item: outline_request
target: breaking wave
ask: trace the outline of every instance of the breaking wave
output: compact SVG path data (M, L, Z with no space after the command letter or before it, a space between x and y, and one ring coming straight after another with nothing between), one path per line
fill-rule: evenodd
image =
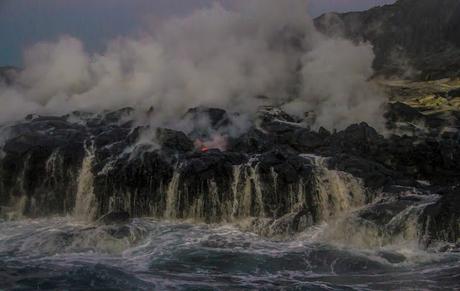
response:
M455 289L460 287L460 274L459 255L455 253L436 253L422 250L412 245L396 244L384 247L364 248L345 247L334 244L315 236L315 231L310 231L288 239L278 240L264 238L252 233L241 231L233 225L198 225L162 222L150 219L134 219L130 223L119 225L78 224L69 218L30 220L0 223L0 288L20 290L32 289L83 289L88 288L121 290L131 289L144 290L159 289L176 290L285 288L315 290L374 290Z

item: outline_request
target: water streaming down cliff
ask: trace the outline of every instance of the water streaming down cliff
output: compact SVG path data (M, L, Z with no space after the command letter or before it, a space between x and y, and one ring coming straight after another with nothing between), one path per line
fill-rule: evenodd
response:
M94 183L93 164L95 157L94 148L93 144L89 145L85 144L85 154L84 158L82 162L81 169L79 175L77 179L77 191L76 195L75 208L73 213L76 219L90 221L94 219L96 214L96 199L94 193Z
M246 163L232 166L223 177L216 177L211 174L204 178L196 179L188 177L185 173L186 164L178 165L174 171L167 188L165 196L165 209L159 212L161 217L172 220L180 219L201 222L230 222L239 224L257 232L269 235L282 235L299 231L319 222L329 219L342 213L363 205L367 200L363 184L359 179L343 172L327 169L327 158L304 155L299 161L312 169L306 176L290 177L292 181L285 182L273 166L266 170L266 165L256 156L252 158Z
M73 151L71 156L66 149L57 148L52 149L37 147L36 151L23 153L19 151L16 155L7 155L4 159L0 161L2 165L0 186L1 198L0 216L9 218L32 217L39 217L55 215L67 215L72 213L75 207L77 189L81 164L80 154L78 149ZM91 170L91 165L86 165L86 170ZM91 181L87 181L89 186L93 183Z
M425 227L439 222L420 219L426 208L438 202L439 196L411 187L400 187L392 193L382 192L382 188L371 188L360 173L341 169L336 156L326 157L288 152L276 149L254 153L211 150L202 153L191 148L186 152L138 148L108 139L105 127L99 138L82 134L78 140L84 142L35 147L26 152L14 152L20 146L10 147L2 162L1 184L4 221L0 221L0 288L8 289L15 284L26 289L47 286L52 289L68 289L72 286L106 289L172 289L277 288L281 285L295 288L341 290L348 288L378 290L407 289L430 286L458 289L458 256L454 253L439 253L437 247L424 245ZM130 128L115 132L123 141L130 132ZM454 242L442 250L457 250ZM39 216L54 216L46 220Z
M315 166L316 175L315 176L315 184L317 188L320 208L323 218L333 217L339 215L343 212L362 206L370 200L366 195L366 191L362 181L348 173L336 170L330 170L327 165L328 158L311 155L300 155L303 157L312 161Z
M267 223L275 223L282 218L292 218L303 226L295 226L297 231L335 216L342 212L363 205L366 201L366 193L360 180L346 173L327 169L327 158L305 155L301 156L297 162L308 171L288 177L283 176L282 170L263 162L264 157L254 156L245 163L234 165L230 168L223 168L221 172L211 172L205 175L188 174L190 163L184 162L172 168L172 174L139 173L139 177L130 178L125 176L112 180L110 175L119 170L114 166L118 162L111 160L100 166L101 170L96 171L97 155L92 142L88 141L84 145L84 153L77 176L67 169L59 149L52 152L44 164L45 170L44 189L63 189L63 182L73 175L75 188L75 194L68 193L67 197L75 197L71 212L76 219L90 221L111 212L126 212L133 216L141 215L176 220L192 220L198 222L235 222L248 219L262 219ZM10 216L17 216L28 211L35 213L40 204L27 194L22 181L28 179L24 175L32 169L28 165L29 159L25 159L22 174L18 175L17 182L20 195L9 202L15 210L10 212ZM139 181L130 188L124 186L133 183L128 180ZM132 175L135 171L130 170L128 174ZM66 209L56 209L65 213Z
M179 192L180 174L177 172L175 172L171 180L167 189L166 198L166 202L165 217L171 219L173 219L177 217L176 210L178 199Z
M437 196L425 203L413 199L408 201L404 211L396 212L392 221L371 221L356 214L356 210L373 201L379 190L366 188L362 180L348 173L333 169L329 158L309 154L291 155L275 151L247 156L227 152L192 153L170 161L156 151L139 151L135 154L122 151L117 155L106 156L104 147L97 149L90 138L82 144L83 153L69 158L65 148L57 148L45 155L41 152L32 152L23 156L20 165L1 186L9 190L8 204L2 208L3 217L11 218L46 216L56 214L72 215L76 220L89 222L111 213L125 213L129 217L154 217L160 219L206 223L233 223L242 229L267 236L284 237L292 236L321 223L329 223L328 232L322 237L345 243L353 241L356 245L384 245L399 238L415 241L422 239L423 230L419 230L419 217L427 205L437 202ZM385 201L378 200L375 207L385 205ZM399 229L406 229L404 236ZM426 196L422 195L418 199L424 200ZM32 179L37 174L40 179ZM375 217L383 217L380 212Z

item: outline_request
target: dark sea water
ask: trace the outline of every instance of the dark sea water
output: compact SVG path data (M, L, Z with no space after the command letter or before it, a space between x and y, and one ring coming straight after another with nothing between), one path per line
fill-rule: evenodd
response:
M317 230L281 240L270 239L239 231L236 227L228 225L213 226L159 222L151 219L136 219L125 225L117 226L104 226L75 223L71 218L57 218L53 219L25 220L0 223L0 289L11 290L238 290L430 290L460 290L460 253L438 253L422 250L413 244L395 245L379 248L358 248L315 239Z

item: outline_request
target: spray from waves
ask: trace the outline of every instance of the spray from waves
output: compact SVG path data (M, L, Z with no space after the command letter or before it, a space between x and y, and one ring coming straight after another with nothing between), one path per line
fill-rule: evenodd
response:
M83 110L96 111L131 106L144 110L154 108L152 124L159 125L175 121L189 108L201 105L218 107L251 114L259 106L266 103L283 105L287 111L301 115L308 111L316 112L316 126L341 129L351 123L365 121L376 127L382 126L381 112L384 101L383 95L367 80L372 74L371 64L374 56L369 44L356 45L346 40L328 38L318 33L307 13L307 0L268 1L251 0L241 2L230 10L218 4L198 10L185 17L170 19L139 38L119 38L109 43L106 52L92 55L85 52L82 42L66 35L55 42L38 43L26 51L24 58L25 69L20 73L15 86L1 89L0 100L3 106L0 110L0 121L12 120L28 113L66 113L73 110ZM255 98L261 95L268 98Z
M316 244L305 240L275 241L262 238L249 233L244 233L228 225L214 226L163 223L147 219L136 219L126 225L89 227L74 224L60 218L0 223L0 257L14 254L14 260L3 260L2 271L15 276L5 276L0 285L8 289L19 286L29 290L45 284L61 289L80 287L84 289L183 289L286 289L342 290L346 289L371 290L408 290L439 289L458 290L458 254L426 254L418 261L409 259L403 263L395 262L395 255L381 253L377 250L371 252L337 248L333 246Z
M434 256L430 252L435 253L438 246L434 245L427 250L423 244L423 231L419 222L420 216L425 208L439 199L439 196L434 194L429 195L407 192L398 197L390 197L382 196L371 203L352 211L344 212L332 219L314 227L301 234L300 237L311 242L330 244L342 248L351 248L357 250L364 250L388 252L396 252L402 257L410 258L415 261L422 260ZM411 206L404 205L406 201L412 201Z

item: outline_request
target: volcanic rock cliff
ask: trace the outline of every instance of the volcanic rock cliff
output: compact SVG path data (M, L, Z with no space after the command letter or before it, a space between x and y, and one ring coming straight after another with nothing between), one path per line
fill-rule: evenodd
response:
M460 134L443 134L438 123L425 120L428 130L423 134L384 137L365 123L353 125L342 131L331 133L324 129L312 130L278 108L268 107L261 108L253 126L241 135L232 137L224 133L237 115L227 114L224 110L200 107L188 111L183 118L190 120L207 118L215 127L204 133L197 128L185 133L177 130L134 125L130 116L135 112L130 108L98 114L78 112L63 116L28 116L24 121L2 127L3 142L0 163L0 203L3 217L70 215L83 219L110 221L128 217L150 216L166 219L188 219L209 223L253 220L247 227L266 235L294 233L366 204L374 205L361 213L362 218L379 227L394 230L386 218L389 210L394 215L408 212L408 207L418 207L423 212L425 205L433 205L423 213L418 213L416 225L420 227L420 240L429 243L439 239L455 242L458 238L457 224L460 218L454 207L445 219L438 209L447 203L458 203L457 195L452 194L460 174ZM388 108L388 126L396 127L405 122L414 122L424 116L420 114L407 115L403 104ZM208 143L216 133L221 134L226 141L224 148L217 144ZM447 194L440 201L426 193ZM149 143L142 137L154 133ZM406 193L418 193L422 195L414 198Z
M341 35L359 42L364 41L369 42L373 45L376 58L374 64L375 69L380 73L387 75L398 74L409 78L436 79L460 75L460 1L456 0L398 0L395 4L378 7L363 12L337 13L331 13L325 14L315 19L316 26L322 31L330 35Z
M427 247L441 241L456 245L460 239L459 187L460 169L460 116L457 111L447 114L428 114L419 108L394 101L386 107L386 131L380 132L365 123L352 124L344 130L331 132L323 128L312 129L311 116L291 116L279 107L263 106L241 126L241 114L217 108L200 107L192 108L176 116L177 125L166 128L154 126L155 108L144 111L128 107L115 111L89 112L77 111L64 115L30 115L21 121L0 125L0 219L69 215L81 220L110 224L136 217L146 216L170 220L189 220L202 223L235 223L246 229L270 236L294 234L326 221L330 221L346 213L353 213L337 231L347 232L341 237L350 237L356 232L371 232L385 242L400 237L409 240L416 239ZM357 41L371 41L376 54L375 67L381 73L408 73L408 67L420 72L423 79L458 75L460 71L460 41L458 31L460 27L460 1L400 0L395 4L355 13L329 14L316 19L316 25L329 34L340 33ZM11 69L0 71L0 82L11 83ZM437 94L451 101L457 97L456 89Z

